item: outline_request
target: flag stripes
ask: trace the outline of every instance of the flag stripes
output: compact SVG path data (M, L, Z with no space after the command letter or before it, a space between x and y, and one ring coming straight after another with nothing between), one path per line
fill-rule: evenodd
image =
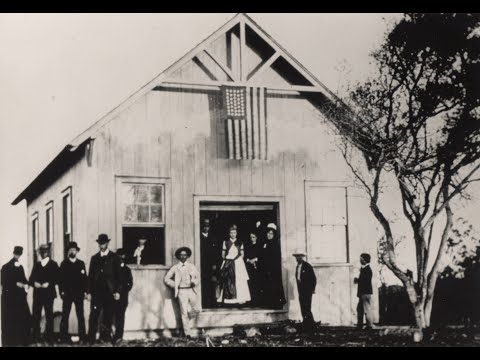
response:
M226 113L225 115L227 132L228 154L230 159L267 159L267 125L266 102L266 89L262 87L241 87L223 86L222 91Z

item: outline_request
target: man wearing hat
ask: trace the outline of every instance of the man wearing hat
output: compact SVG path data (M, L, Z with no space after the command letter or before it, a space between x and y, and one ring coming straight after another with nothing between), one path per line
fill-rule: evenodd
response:
M297 261L297 265L295 275L296 279L300 305L303 322L303 330L306 332L313 332L315 323L311 309L312 297L315 291L317 280L313 268L309 263L305 261L305 252L301 250L297 250L293 255Z
M115 304L114 316L115 318L115 333L113 341L115 345L116 344L122 341L124 332L125 314L126 310L128 306L128 298L130 290L133 288L133 279L132 274L130 268L126 264L126 254L123 248L118 248L116 254L120 260L120 268L121 266L120 275L121 288L120 299Z
M2 346L24 346L28 344L30 339L31 321L31 316L27 301L28 284L23 267L18 261L23 253L23 248L15 245L13 253L13 258L1 268L1 284L2 288L1 303L1 324Z
M120 268L120 260L117 255L112 252L107 248L110 240L106 234L100 234L96 240L99 246L100 251L91 257L89 269L89 292L91 299L91 307L89 321L89 328L88 341L91 343L95 342L98 325L98 319L100 314L103 310L103 323L100 330L100 340L108 342L111 340L111 332L113 313L115 306L115 302L119 301L121 291Z
M187 247L181 247L175 251L175 256L179 261L179 263L175 265L169 270L164 279L165 284L174 290L174 294L175 298L178 298L184 332L187 337L192 337L194 334L191 329L190 322L190 318L196 317L196 316L200 311L198 304L197 293L197 288L199 284L199 274L195 266L187 261L192 254L192 251ZM192 311L189 315L189 305L191 306Z
M34 264L29 281L30 285L34 287L33 296L33 304L32 308L33 316L33 337L36 342L40 339L40 326L42 309L45 310L46 323L45 334L45 339L48 341L52 341L53 333L53 322L54 318L53 309L54 300L57 296L55 285L56 286L58 282L59 272L59 268L56 262L50 259L50 246L47 244L42 244L39 248L39 252L41 260Z
M76 242L69 242L67 250L67 258L61 263L60 267L59 286L60 294L63 300L62 313L62 318L60 328L60 334L63 341L69 342L71 341L68 335L68 328L70 312L74 302L78 323L78 334L83 341L86 335L84 313L84 299L86 295L88 284L88 279L86 271L85 263L81 260L77 258L77 254L80 250Z
M202 260L201 264L202 284L202 300L205 307L214 307L216 304L216 288L218 280L219 271L218 271L222 261L221 255L222 251L221 246L213 235L210 230L210 219L204 218L202 223L202 227L200 236L200 240Z

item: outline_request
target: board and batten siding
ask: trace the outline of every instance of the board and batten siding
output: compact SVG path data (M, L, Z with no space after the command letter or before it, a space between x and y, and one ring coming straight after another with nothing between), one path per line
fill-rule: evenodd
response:
M293 276L295 261L290 255L296 248L307 248L306 223L305 180L326 182L351 182L348 170L335 144L331 125L322 118L311 104L300 96L272 93L267 95L268 160L230 160L227 155L225 127L222 115L222 100L219 90L169 89L150 92L127 110L98 131L94 144L97 174L98 207L96 228L113 236L112 248L121 246L121 235L115 197L116 177L169 179L170 221L167 225L168 246L166 256L168 265L175 263L173 253L177 247L185 245L197 250L195 227L199 215L194 213L194 195L209 196L274 196L283 198L285 212L282 237L283 246L282 263L286 275L285 283L291 318L300 318L296 286ZM169 266L134 270L135 285L131 295L131 306L127 312L126 329L133 330L171 327L176 319L168 319L166 308L173 307L170 294L163 283L163 277ZM350 266L315 266L319 281L314 301L316 319L334 324L352 324L355 306L352 287L354 272ZM364 251L367 245L361 242L372 240L359 236L350 236L351 247L349 256L355 263L358 257L357 251ZM153 317L154 309L142 310L142 306L161 308L156 310L161 316ZM147 304L142 302L145 297L156 300ZM151 315L144 316L144 311Z

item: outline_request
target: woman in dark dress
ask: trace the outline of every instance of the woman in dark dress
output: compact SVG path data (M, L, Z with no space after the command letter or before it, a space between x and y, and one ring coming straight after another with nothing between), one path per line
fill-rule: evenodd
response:
M28 306L27 299L28 284L23 267L19 262L19 258L23 253L23 248L17 245L14 249L14 255L12 259L1 268L1 283L2 287L1 310L2 346L23 346L28 345L30 341L31 323L31 314Z
M260 266L258 262L260 257L261 245L258 240L258 235L256 230L252 230L249 235L250 239L245 248L245 258L246 266L249 277L249 285L251 297L251 303L253 306L258 305L260 296L259 277L258 270Z
M286 302L282 281L281 256L281 252L280 245L277 233L277 228L275 224L271 223L267 225L266 234L266 239L262 245L259 261L259 273L261 277L261 303L263 307L275 309L282 309Z

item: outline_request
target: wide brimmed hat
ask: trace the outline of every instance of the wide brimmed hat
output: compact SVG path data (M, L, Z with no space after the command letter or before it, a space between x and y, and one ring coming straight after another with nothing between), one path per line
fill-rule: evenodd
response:
M23 253L23 247L19 246L15 246L13 252L14 255L22 255Z
M100 234L97 239L96 241L100 244L104 244L109 242L111 239L107 236L109 235L104 234Z
M175 256L178 260L180 258L180 254L183 250L184 251L186 252L188 257L191 257L192 253L191 249L187 247L181 247L175 251Z
M292 255L295 256L306 256L305 251L301 249L297 249Z
M77 244L76 242L69 242L67 247L67 251L73 248L77 250L78 251L80 251L80 249Z

